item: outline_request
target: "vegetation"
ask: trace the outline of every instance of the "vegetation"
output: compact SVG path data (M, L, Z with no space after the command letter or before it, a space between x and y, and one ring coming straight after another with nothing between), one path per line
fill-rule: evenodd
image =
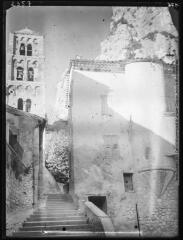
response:
M67 130L61 130L58 132L54 132L49 133L49 135L46 148L45 157L45 163L47 168L51 173L54 177L56 181L64 184L69 182L69 164L70 152L69 141L69 137L66 131Z

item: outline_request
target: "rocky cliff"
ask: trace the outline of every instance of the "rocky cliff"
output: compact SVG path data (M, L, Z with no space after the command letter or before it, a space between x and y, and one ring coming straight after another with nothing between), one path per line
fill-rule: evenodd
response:
M166 63L174 64L178 55L178 34L176 29L173 24L172 19L168 7L113 7L113 14L111 23L110 28L110 33L108 37L101 44L101 54L96 58L102 60L117 60L136 59L140 58L143 59L157 59L161 60Z

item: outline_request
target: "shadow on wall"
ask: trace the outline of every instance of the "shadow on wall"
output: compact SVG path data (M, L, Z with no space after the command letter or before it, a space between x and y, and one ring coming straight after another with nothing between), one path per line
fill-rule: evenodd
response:
M109 87L79 73L74 73L72 85L72 121L73 143L71 179L71 191L73 191L82 199L84 195L99 195L107 196L107 210L108 214L112 219L116 230L133 231L137 223L135 205L138 202L139 213L141 220L142 229L146 235L154 236L166 234L175 234L177 227L176 221L177 217L177 186L175 173L176 169L176 163L174 159L167 155L175 150L175 146L150 130L136 123L131 119L128 120L108 106L107 101L109 95L111 91ZM123 178L125 173L132 173L133 177L133 191L128 191ZM158 216L161 211L162 215ZM166 219L166 227L164 224ZM153 119L148 120L153 122Z

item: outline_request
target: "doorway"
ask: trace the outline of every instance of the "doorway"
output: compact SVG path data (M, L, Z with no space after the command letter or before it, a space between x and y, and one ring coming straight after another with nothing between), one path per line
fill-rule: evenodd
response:
M88 200L92 202L94 204L100 209L107 214L107 203L106 196L88 196Z

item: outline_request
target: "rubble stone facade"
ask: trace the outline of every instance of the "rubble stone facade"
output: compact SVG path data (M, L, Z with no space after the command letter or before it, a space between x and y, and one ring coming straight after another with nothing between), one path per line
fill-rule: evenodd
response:
M19 209L30 208L37 205L43 194L43 173L43 142L42 142L45 123L44 119L35 115L29 113L23 112L13 107L7 106L6 109L6 209L7 213Z

